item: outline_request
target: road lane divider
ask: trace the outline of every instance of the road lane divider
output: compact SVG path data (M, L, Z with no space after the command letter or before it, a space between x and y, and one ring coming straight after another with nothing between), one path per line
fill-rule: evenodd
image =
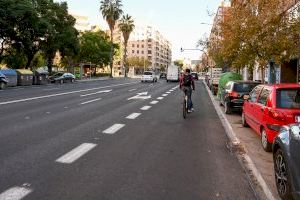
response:
M79 146L75 148L69 152L57 159L56 162L66 164L70 164L74 162L84 155L97 146L97 144L89 143L84 143Z
M168 96L168 94L162 94L163 98L164 97Z
M159 97L156 99L160 100L164 99L164 97Z
M150 102L150 104L154 105L158 103L160 101L154 101Z
M10 104L23 102L35 100L47 98L61 96L66 95L79 93L84 92L90 91L97 90L105 88L115 87L119 86L130 85L138 83L137 81L135 82L125 83L121 84L117 84L113 85L105 86L94 88L86 89L82 90L78 90L69 92L58 93L49 95L40 96L28 98L15 100L3 102L0 102L0 106Z
M81 105L89 104L90 103L101 100L101 98L96 98L98 99L95 99L81 103Z
M131 90L127 90L130 92L137 90L138 89L129 89Z
M28 188L30 187L25 187L21 186L23 187L15 186L17 187L13 187L7 190L0 194L0 200L20 200L24 198L26 196L32 192L32 189Z
M107 134L114 134L115 133L121 129L126 125L124 124L115 124L113 125L102 132L102 133Z
M140 109L145 111L150 109L152 106L145 106L141 108Z
M104 91L100 91L92 93L81 95L79 96L82 97L91 96L92 95L104 93L108 93L112 91L113 90L102 90Z
M172 92L169 91L167 92L166 93L166 94L170 94Z
M141 113L133 113L131 114L125 118L129 119L135 119L141 115Z

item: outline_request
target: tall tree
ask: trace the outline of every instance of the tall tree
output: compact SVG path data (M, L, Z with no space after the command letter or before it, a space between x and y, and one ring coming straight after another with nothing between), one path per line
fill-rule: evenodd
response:
M127 58L127 47L129 38L131 33L134 29L135 25L134 26L134 21L131 16L127 15L123 15L123 16L120 21L119 26L120 29L122 33L124 41L124 47L123 62L125 73L125 77L127 77L127 66L126 62Z
M110 32L111 45L110 56L110 63L111 75L110 75L112 78L113 64L113 51L114 53L113 46L114 48L113 41L113 34L116 22L119 19L123 12L121 8L122 7L121 0L102 0L100 3L100 12L102 13L103 17L107 22L109 26Z

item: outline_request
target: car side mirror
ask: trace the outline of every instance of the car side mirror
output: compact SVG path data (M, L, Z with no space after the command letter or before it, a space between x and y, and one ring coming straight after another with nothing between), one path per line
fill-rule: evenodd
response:
M244 95L243 98L245 101L248 101L250 97L249 95Z

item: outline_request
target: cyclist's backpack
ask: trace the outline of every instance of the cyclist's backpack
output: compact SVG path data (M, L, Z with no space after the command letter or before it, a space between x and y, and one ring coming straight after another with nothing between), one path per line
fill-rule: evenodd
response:
M183 85L186 86L191 86L191 76L189 75L184 75L183 80Z

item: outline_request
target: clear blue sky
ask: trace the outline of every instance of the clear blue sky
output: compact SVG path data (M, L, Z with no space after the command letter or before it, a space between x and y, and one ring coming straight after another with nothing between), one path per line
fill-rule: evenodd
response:
M148 23L160 31L172 44L172 48L173 60L185 58L198 59L201 52L195 51L186 51L182 53L180 52L180 48L195 48L197 42L205 33L209 34L211 26L209 25L203 25L200 23L212 23L214 18L207 13L215 13L218 7L221 3L221 0L124 0L122 1L124 13L132 16L137 24ZM88 16L91 24L100 24L101 27L107 28L106 22L103 19L99 11L100 4L100 0L66 0L68 3L70 12Z

